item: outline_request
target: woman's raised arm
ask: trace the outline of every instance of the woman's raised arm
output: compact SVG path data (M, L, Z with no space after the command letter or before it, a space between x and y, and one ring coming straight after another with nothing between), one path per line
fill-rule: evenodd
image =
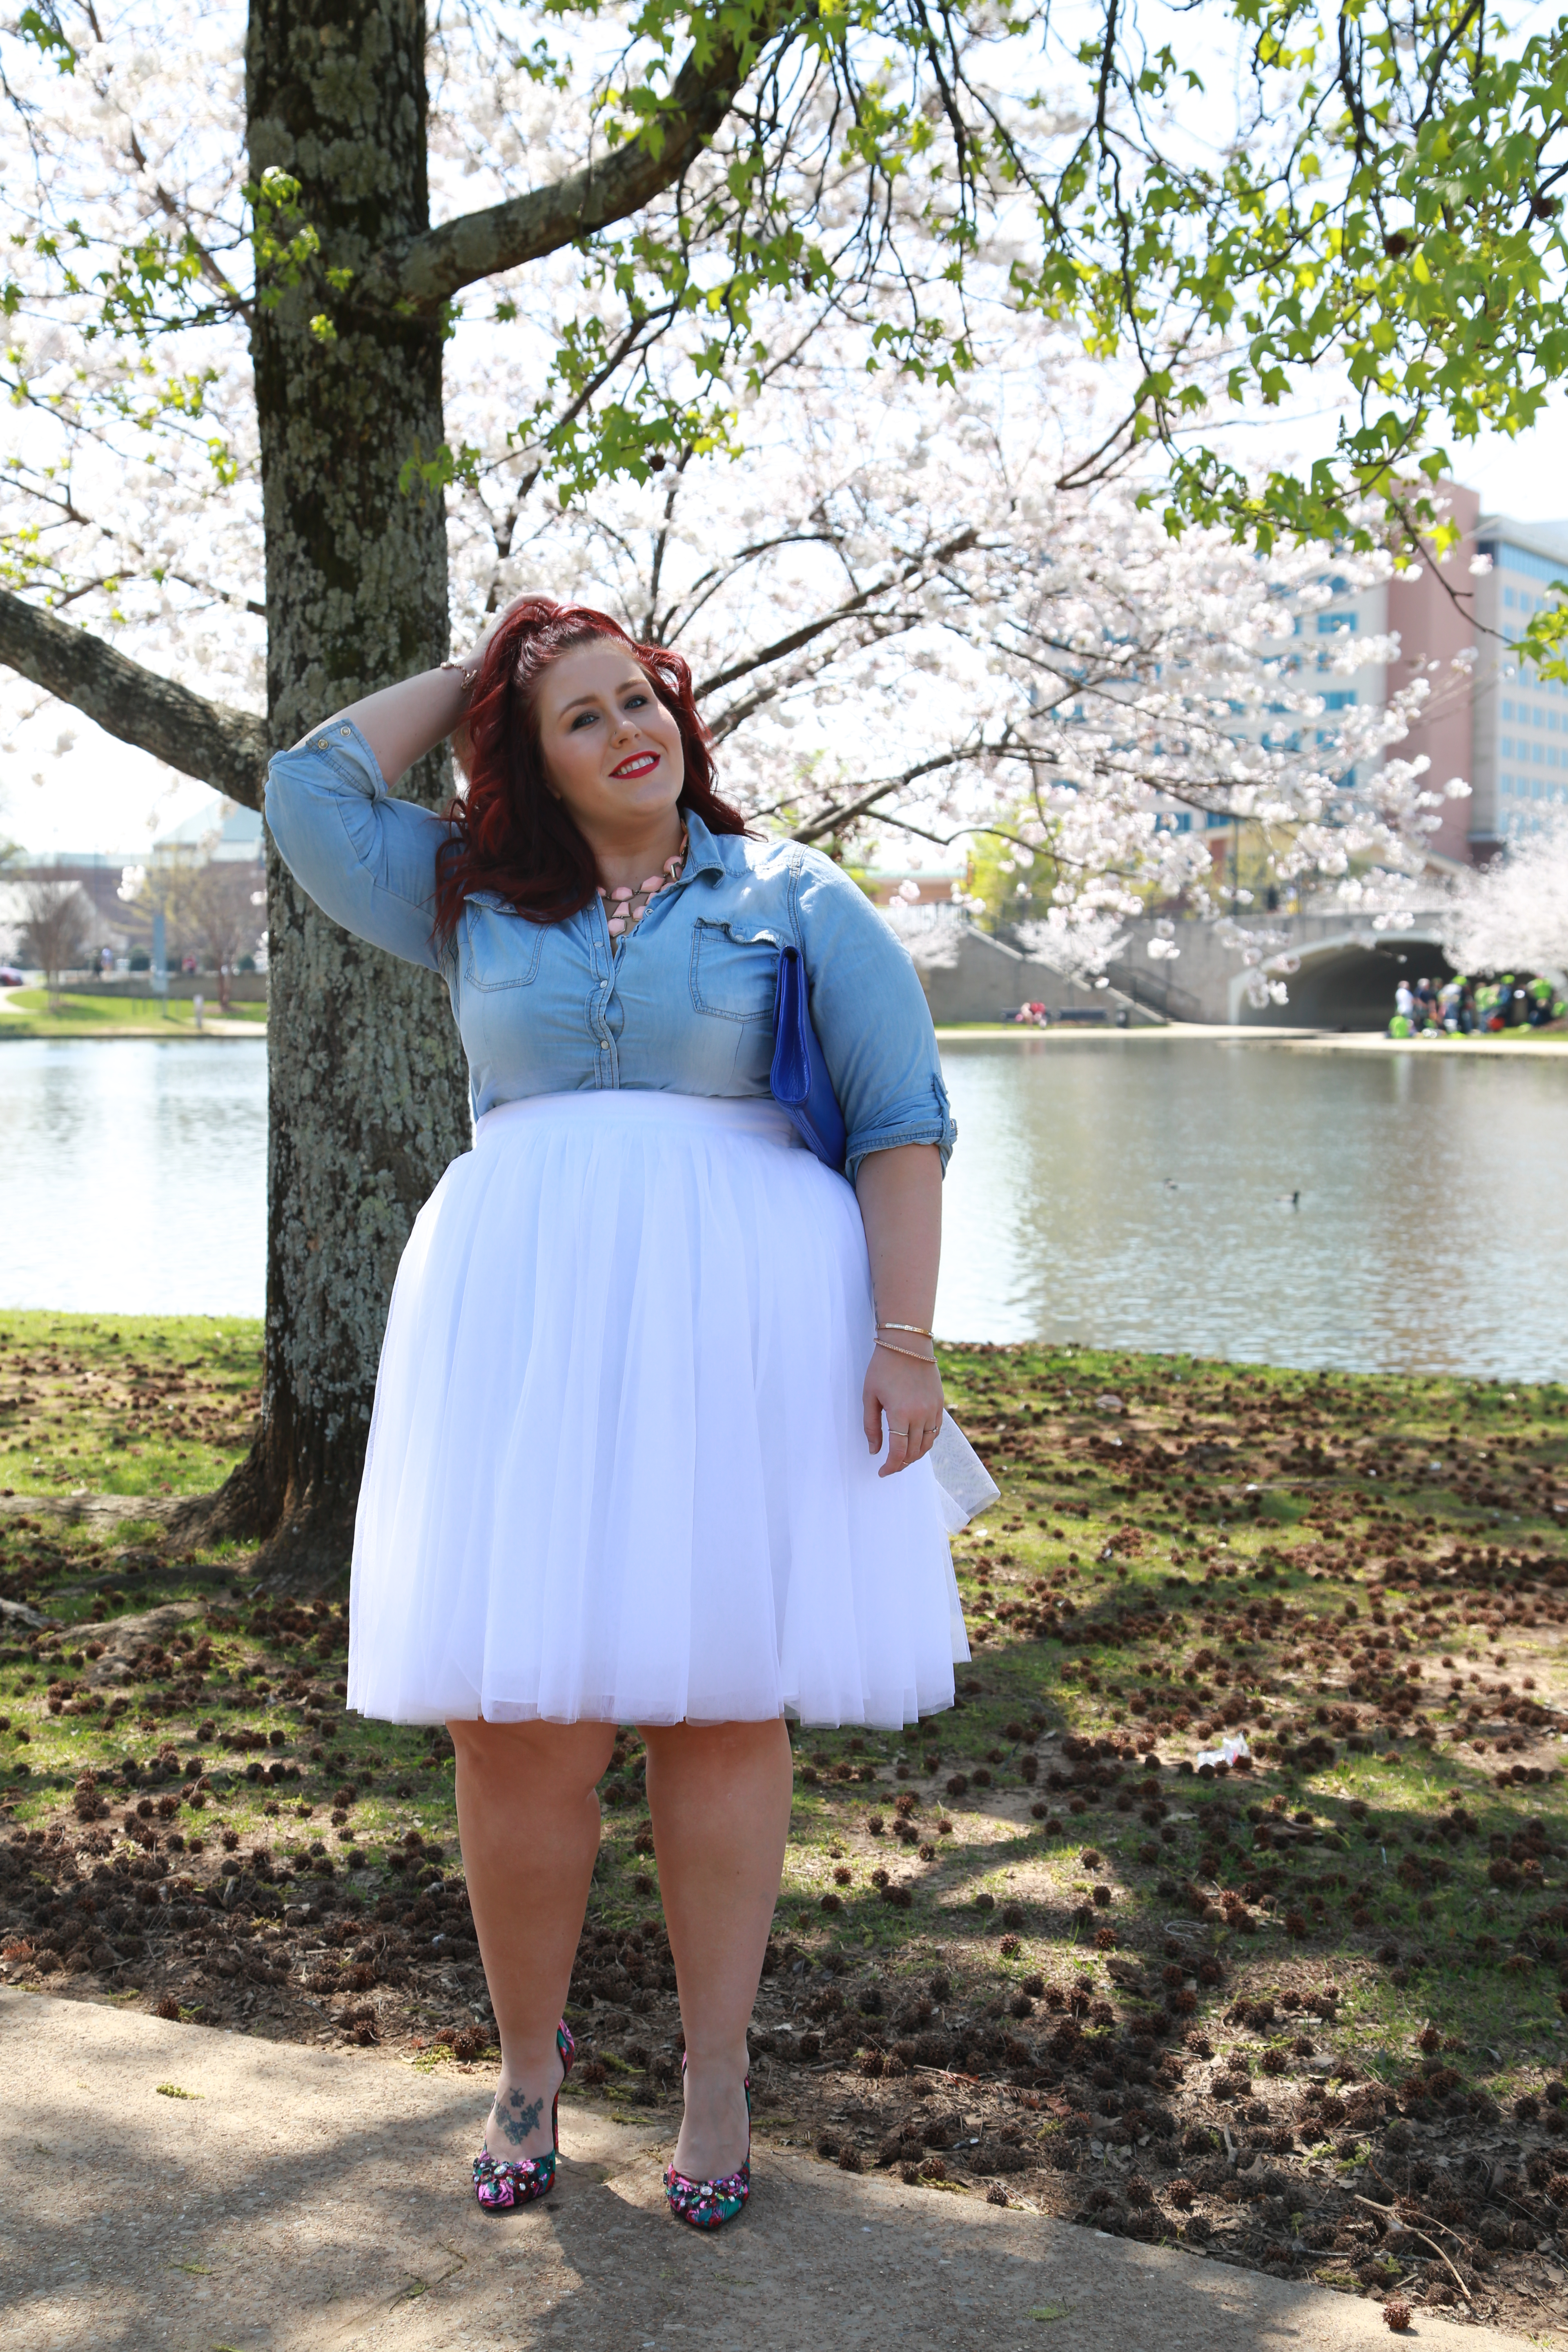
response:
M355 701L310 730L293 749L305 750L318 737L346 723L357 729L374 753L384 780L392 787L417 761L458 729L466 709L476 665L472 658L416 675Z

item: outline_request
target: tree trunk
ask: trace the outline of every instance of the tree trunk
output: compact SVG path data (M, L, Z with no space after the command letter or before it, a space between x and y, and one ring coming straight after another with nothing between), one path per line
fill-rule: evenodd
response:
M321 236L321 256L290 288L277 267L263 289L253 344L264 504L270 740L289 744L333 708L444 658L449 646L445 515L438 497L401 494L398 471L412 450L442 443L442 318L345 310L325 280L327 268L354 269L389 239L428 228L424 7L384 0L253 0L247 56L250 178L276 166L300 183L299 214ZM471 1139L463 1056L440 981L359 943L317 911L268 846L270 1122L266 1355L260 1435L209 1513L205 1532L264 1534L263 1568L276 1582L316 1587L345 1570L389 1292L414 1217L446 1166ZM434 803L448 788L447 760L435 754L401 783L403 794ZM311 323L335 312L337 331Z

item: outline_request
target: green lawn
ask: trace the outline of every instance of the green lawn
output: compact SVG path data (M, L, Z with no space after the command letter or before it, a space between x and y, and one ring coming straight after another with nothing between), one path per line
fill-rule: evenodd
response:
M158 1000L64 995L57 1010L51 1010L47 992L37 988L5 991L5 1003L0 1005L0 1038L74 1038L142 1034L185 1036L197 1035L191 1000L170 998L162 1011ZM220 1015L215 984L205 1004L205 1018L247 1022L264 1034L267 1013L266 1003L233 1003Z
M200 1493L217 1486L247 1445L259 1399L261 1326L247 1318L85 1317L0 1310L0 1491L61 1495L79 1488L121 1496Z

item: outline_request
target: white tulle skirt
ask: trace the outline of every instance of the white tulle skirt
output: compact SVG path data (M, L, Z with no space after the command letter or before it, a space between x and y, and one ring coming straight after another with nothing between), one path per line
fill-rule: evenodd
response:
M950 1423L934 1456L883 1480L861 1431L861 1387L874 1331L866 1243L852 1188L816 1160L773 1103L608 1090L536 1097L489 1112L418 1217L398 1272L384 1342L356 1529L348 1705L382 1720L596 1720L658 1724L795 1717L805 1723L900 1726L952 1703L954 1663L968 1656L947 1534L995 1490Z

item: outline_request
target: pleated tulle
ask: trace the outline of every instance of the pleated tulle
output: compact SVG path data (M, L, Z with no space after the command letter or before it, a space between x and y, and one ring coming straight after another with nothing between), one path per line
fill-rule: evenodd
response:
M472 1152L453 1162L418 1219L400 1265L383 1354L355 1540L349 1705L388 1720L584 1718L648 1723L765 1719L785 1712L807 1723L900 1726L952 1703L954 1662L968 1656L944 1521L953 1510L927 1462L881 1481L860 1429L860 1391L874 1328L864 1231L853 1191L804 1149L773 1104L606 1090L533 1098L487 1114Z

